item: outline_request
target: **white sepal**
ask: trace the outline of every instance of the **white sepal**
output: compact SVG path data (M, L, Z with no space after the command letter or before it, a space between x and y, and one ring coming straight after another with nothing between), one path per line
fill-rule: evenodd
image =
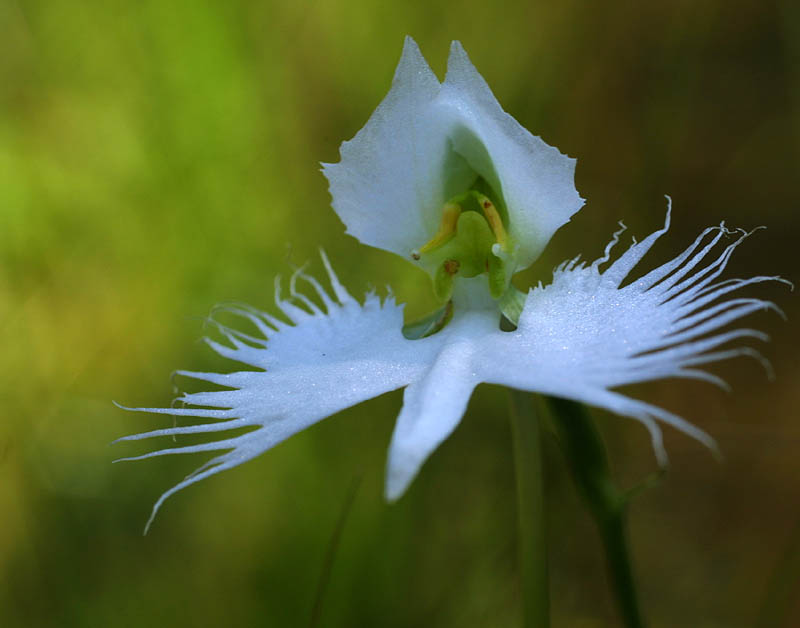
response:
M480 176L492 186L495 201L507 208L514 270L520 270L532 264L556 230L584 205L574 186L575 161L531 134L504 111L458 41L452 43L445 83L440 84L411 38L407 38L389 93L355 137L341 145L341 162L322 166L329 181L333 207L347 228L347 232L365 244L387 250L412 261L411 253L433 238L440 223L444 202L469 190Z

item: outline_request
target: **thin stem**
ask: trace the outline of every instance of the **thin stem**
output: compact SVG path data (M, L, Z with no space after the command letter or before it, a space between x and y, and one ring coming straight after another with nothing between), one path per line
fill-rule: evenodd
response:
M637 591L632 568L627 531L625 520L626 509L623 505L612 516L601 524L598 523L600 534L605 548L609 571L619 611L622 617L624 625L630 628L640 628L644 626L639 605Z
M513 390L509 392L511 397L511 421L517 490L518 518L518 543L524 628L547 628L549 624L549 591L545 513L545 498L540 425L534 409L530 394Z
M347 519L353 504L362 477L361 473L353 478L326 551L312 609L309 628L315 628L320 620L323 601L330 579L336 552L340 543L342 533Z
M548 398L548 404L552 411L553 419L579 491L595 521L605 550L609 574L614 595L625 628L643 628L645 624L641 615L636 584L632 568L625 517L627 513L628 495L617 487L612 480L605 446L586 408L581 404L558 398Z
M786 620L798 598L796 593L800 587L800 521L798 521L790 535L788 543L781 552L772 574L768 581L767 588L756 624L756 628L776 628L789 625Z

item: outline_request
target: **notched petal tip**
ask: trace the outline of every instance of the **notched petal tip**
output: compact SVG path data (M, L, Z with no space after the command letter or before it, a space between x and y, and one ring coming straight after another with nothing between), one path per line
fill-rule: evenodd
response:
M485 81L474 66L467 52L459 40L454 40L451 42L447 65L447 70L448 74L452 73L457 74L467 74L474 78L478 78L485 83Z
M401 69L409 65L416 67L423 65L429 68L427 62L422 54L418 44L410 35L406 35L404 39L404 43L400 59L396 73Z

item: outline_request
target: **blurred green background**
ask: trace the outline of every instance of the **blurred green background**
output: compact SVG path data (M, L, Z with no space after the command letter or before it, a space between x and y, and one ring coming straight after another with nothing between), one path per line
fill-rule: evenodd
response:
M391 508L381 500L385 453L402 394L393 392L321 423L252 462L184 491L167 503L147 538L140 535L154 498L202 462L196 456L112 465L112 458L148 451L149 444L107 445L118 436L165 425L163 418L123 412L110 404L165 405L173 399L172 369L232 370L200 342L204 317L216 302L239 300L270 309L273 276L309 259L318 273L317 247L324 246L351 292L390 283L412 317L432 306L427 280L404 261L351 240L332 211L318 161L338 161L338 145L358 130L388 89L405 34L414 35L435 71L442 77L450 40L459 38L507 111L535 133L578 160L577 187L588 203L521 281L547 280L553 265L576 254L598 257L620 218L640 237L663 221L665 192L674 196L673 230L654 250L651 264L679 251L702 228L723 220L736 227L768 226L738 250L728 275L777 274L798 280L800 116L800 13L791 1L724 0L635 3L428 1L424 3L311 0L277 2L0 0L0 623L4 626L307 626L331 536L351 485L361 479L338 549L321 609L320 626L519 626L514 487L505 390L480 387L458 432L436 452L406 496ZM749 322L774 337L765 350L778 376L770 383L757 363L742 359L716 368L735 388L732 395L699 383L666 381L629 391L694 421L718 439L726 459L720 464L699 443L667 431L673 468L662 485L638 498L631 511L631 537L645 610L653 627L800 626L800 508L797 299L780 285L766 285L750 293L777 301L790 318L758 314ZM598 539L551 437L546 443L554 626L616 626ZM628 486L656 467L645 430L633 421L598 413L620 482Z

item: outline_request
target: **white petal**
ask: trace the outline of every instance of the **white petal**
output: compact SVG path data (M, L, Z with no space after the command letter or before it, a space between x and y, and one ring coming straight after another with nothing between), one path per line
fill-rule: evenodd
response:
M312 278L300 274L321 297L325 311L314 305L316 312L312 314L279 297L277 305L295 324L289 325L256 310L229 308L252 322L266 336L254 344L243 342L233 331L222 329L232 346L208 342L221 355L261 370L225 374L185 372L179 374L227 387L228 390L185 394L179 399L185 407L167 408L132 408L140 411L213 420L217 422L168 428L126 437L119 440L138 440L151 437L222 432L243 428L252 430L210 443L171 447L128 459L138 459L170 454L228 450L205 464L163 495L155 505L148 526L164 500L176 491L218 472L238 465L257 456L299 431L343 409L418 380L427 370L436 349L435 342L409 341L402 336L403 310L391 298L381 301L376 295L368 295L363 305L348 295L329 268L335 300Z
M443 182L448 155L452 154L443 129L437 126L430 114L432 101L439 92L440 84L411 38L406 38L404 49L389 92L365 125L354 138L341 146L341 161L336 164L323 164L323 172L329 181L333 207L347 228L347 232L365 244L390 251L409 259L410 253L430 239L441 219L441 207L448 198L461 190L447 190Z
M627 275L667 227L631 248L601 273L599 265L608 261L609 248L604 258L588 266L571 263L557 268L551 285L530 291L516 331L489 335L482 342L485 359L481 364L481 380L580 401L643 421L650 430L659 460L666 461L656 420L667 423L713 447L713 440L688 422L661 409L608 391L619 386L669 377L697 378L719 383L720 379L693 367L731 357L759 355L748 347L717 348L742 338L766 339L761 333L747 329L721 330L727 325L757 310L776 309L773 304L755 299L727 299L726 295L736 288L762 281L783 281L770 277L713 283L722 272L734 248L747 236L743 236L717 254L714 250L721 237L733 233L722 227L708 230L683 254L628 285L620 287Z
M410 253L432 239L440 223L444 202L469 190L479 175L488 181L508 209L510 219L509 232L517 248L513 256L518 269L526 267L538 256L554 232L584 204L573 185L575 162L527 131L504 112L458 42L453 43L445 82L441 86L412 39L408 38L389 93L356 136L341 146L341 162L322 166L329 181L333 207L351 234L364 243L393 252L410 260Z
M452 44L446 78L436 102L439 118L446 127L456 152L463 156L473 170L485 178L504 199L510 218L510 234L519 246L517 261L519 269L525 268L536 259L557 229L582 207L583 203L574 185L575 160L566 156L528 131L503 110L485 81L474 67L460 43L456 41Z
M476 384L486 382L573 399L641 420L649 430L660 462L666 461L657 421L667 423L713 447L713 440L688 422L662 409L608 390L622 385L673 376L719 381L696 366L740 355L761 357L749 347L725 348L728 343L744 337L765 338L757 330L721 328L758 309L777 308L766 301L728 297L734 291L757 282L783 280L770 277L717 281L736 246L749 234L745 234L718 254L713 251L728 231L723 227L707 230L680 256L621 288L622 282L668 226L663 229L632 247L602 271L621 232L617 232L601 258L589 266L572 261L556 268L552 285L529 292L515 332L500 332L495 304L484 294L488 288L476 278L454 294L455 313L451 322L436 335L413 342L402 337L402 309L390 298L383 301L373 294L361 305L342 287L323 254L335 299L314 278L298 273L290 283L290 296L307 310L282 298L276 289L277 306L292 324L251 308L228 308L251 322L261 337L219 327L231 345L208 342L219 354L262 370L224 374L181 372L188 376L223 386L229 390L186 394L180 399L187 408L134 408L143 411L208 419L215 422L163 429L122 438L126 440L251 429L214 442L161 449L136 458L224 450L159 498L148 525L165 499L175 492L220 471L245 462L306 427L342 409L393 389L408 386L393 437L388 460L386 496L394 500L405 490L429 455L456 428ZM307 281L322 303L321 308L297 290L297 279Z
M426 459L452 432L461 420L474 387L479 383L475 365L482 360L476 340L498 328L498 317L495 311L479 310L457 315L445 329L434 337L420 341L434 344L436 353L431 366L419 381L408 386L405 391L403 407L397 421L393 435L387 464L386 499L394 500L404 493Z

